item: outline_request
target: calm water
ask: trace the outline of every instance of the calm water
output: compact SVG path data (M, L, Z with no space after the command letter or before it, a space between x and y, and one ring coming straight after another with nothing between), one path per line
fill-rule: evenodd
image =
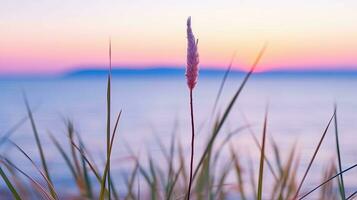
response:
M250 80L237 102L227 122L219 136L220 141L231 131L250 122L257 137L261 136L265 108L269 104L268 129L268 138L273 137L280 146L284 159L294 143L297 142L301 159L300 178L322 133L333 113L333 104L337 101L340 137L343 165L346 168L357 162L356 151L357 131L357 79L338 77L256 77ZM71 119L75 125L75 129L82 134L83 139L99 162L105 151L106 103L106 79L68 79L66 80L17 81L4 80L0 81L0 136L27 115L22 96L22 90L26 91L31 106L36 109L34 114L38 129L43 141L51 170L58 185L67 190L72 179L57 151L48 138L48 132L54 135L65 145L67 140L63 118ZM176 136L188 147L190 135L189 128L188 91L184 79L159 77L133 77L129 78L114 78L112 89L112 102L113 118L122 109L123 113L114 150L112 167L119 185L132 163L128 158L127 143L144 160L149 152L160 159L160 149L156 142L156 138L160 138L168 145L176 123ZM197 153L202 150L201 146L207 137L212 108L221 78L200 78L194 95L197 130ZM322 146L307 182L305 188L311 187L321 180L322 172L330 161L336 161L333 125ZM248 131L246 130L233 137L231 143L242 157L244 168L248 167L246 160L249 155L253 156L256 170L259 156L258 152ZM27 120L10 138L25 149L38 162L39 158L30 125ZM2 145L1 152L9 157L23 169L33 172L32 166L26 161L22 155L9 145ZM233 77L228 80L218 107L218 111L223 109L241 82L241 77ZM345 180L347 186L356 186L357 170L353 170ZM268 155L273 160L270 143L268 143ZM223 154L222 161L228 160L229 154Z

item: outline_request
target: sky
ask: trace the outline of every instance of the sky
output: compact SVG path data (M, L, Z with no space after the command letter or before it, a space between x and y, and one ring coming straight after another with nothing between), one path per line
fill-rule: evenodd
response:
M0 0L0 74L37 73L60 73L85 67L107 67L108 59L108 37L112 39L113 65L126 67L185 66L186 50L186 18L191 15L193 31L199 40L199 47L201 67L225 68L236 51L234 68L247 70L265 41L269 43L268 49L259 67L261 71L281 69L287 70L292 69L350 69L357 70L357 0L226 0L212 1L182 0L178 1L156 0L47 0Z

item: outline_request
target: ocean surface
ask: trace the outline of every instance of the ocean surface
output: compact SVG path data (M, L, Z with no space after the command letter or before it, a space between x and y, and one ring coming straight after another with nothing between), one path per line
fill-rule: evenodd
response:
M333 112L335 102L337 106L338 122L343 168L347 168L357 162L357 77L341 76L257 76L253 75L240 95L225 125L219 134L216 147L221 143L230 131L249 124L253 133L260 139L266 110L268 114L267 137L267 157L274 161L271 138L280 146L283 162L286 162L287 155L296 142L301 161L298 171L298 179L300 180L304 171ZM67 140L65 120L73 121L75 130L79 132L88 148L101 166L105 154L106 142L106 78L66 78L28 80L14 79L0 80L0 138L9 131L27 115L23 95L25 93L34 112L34 117L54 179L58 188L71 192L72 177L59 153L47 135L52 134L64 145L68 145ZM188 157L190 140L189 94L184 77L150 76L112 77L112 125L114 124L116 115L122 110L117 136L114 146L112 160L112 170L120 191L126 191L121 185L133 164L130 151L134 152L145 163L148 154L158 161L162 159L158 138L168 147L172 135L184 145ZM194 106L197 135L196 155L200 155L202 147L210 133L214 120L218 113L222 113L242 81L242 76L233 76L228 78L215 114L211 114L222 76L214 76L200 77L194 92ZM332 161L337 163L334 128L332 123L302 190L311 188L321 182L323 173ZM243 168L249 171L248 158L253 157L254 170L258 171L259 152L248 129L244 129L231 138L225 149L221 159L223 164L229 161L229 146L233 147L241 157ZM20 146L39 164L39 157L30 123L27 119L9 138ZM0 147L1 155L8 157L21 168L37 177L40 177L25 157L8 143L3 143ZM349 192L357 185L357 169L348 172L344 179ZM269 185L269 171L266 172L265 184ZM235 181L233 173L227 181Z

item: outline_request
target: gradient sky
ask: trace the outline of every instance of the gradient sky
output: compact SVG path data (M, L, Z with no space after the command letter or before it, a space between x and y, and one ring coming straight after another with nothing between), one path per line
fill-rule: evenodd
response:
M235 68L246 69L265 41L269 41L269 47L260 67L261 70L278 69L321 69L338 68L357 69L357 0L298 0L294 1L278 0L234 0L204 1L182 0L178 1L156 0L53 0L0 0L0 73L56 73L81 67L103 65L107 64L107 53L108 37L111 36L113 49L113 64L125 66L143 66L166 65L184 66L186 45L185 25L187 16L192 16L192 24L195 34L199 39L199 46L201 66L225 67L236 50Z

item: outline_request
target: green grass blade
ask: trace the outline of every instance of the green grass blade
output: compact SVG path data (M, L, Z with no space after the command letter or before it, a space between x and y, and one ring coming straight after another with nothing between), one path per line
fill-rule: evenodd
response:
M265 150L266 135L267 123L267 110L266 112L264 122L263 132L262 139L261 151L260 160L259 174L258 181L257 199L260 200L262 200L263 181L264 164L265 152Z
M21 197L20 196L10 181L1 167L0 168L0 174L5 182L8 188L11 192L13 196L16 200L21 200Z
M107 82L107 132L106 142L107 140L107 172L107 178L108 186L110 183L110 140L111 130L110 132L111 126L111 39L109 39L109 70ZM111 199L111 189L109 185L108 190L108 192L109 200ZM104 188L105 186L105 181L107 180L104 180ZM102 188L101 191L104 191ZM103 176L106 177L106 175Z
M278 194L278 199L280 200L284 199L283 197L283 193L286 188L286 187L288 183L288 179L289 177L293 177L294 174L291 174L291 172L293 165L294 158L295 156L296 144L295 144L292 149L288 157L287 163L286 163L284 167L282 167L282 172L281 181L280 190ZM292 173L296 173L296 170L292 172Z
M167 174L167 183L165 187L165 191L167 197L170 189L171 187L172 189L172 185L175 178L174 168L174 164L175 142L175 137L174 133L171 137L171 140L169 152L169 160L167 161L168 163L168 169L169 167Z
M48 169L46 160L44 154L41 142L37 129L33 115L28 101L25 93L24 92L24 97L25 105L27 110L28 116L30 120L31 126L35 137L36 143L37 146L40 154L42 166L44 170L46 176L50 184L48 186L51 188L51 185L53 185ZM50 189L52 197L53 196L56 200L56 195L54 189Z
M53 185L47 177L45 173L45 172L42 171L35 163L30 157L21 147L14 143L15 142L10 141L12 145L13 145L28 159L35 168L41 175L45 180L48 186L52 196L54 197L52 198L58 199L58 197ZM53 195L52 193L53 191Z
M2 146L8 139L9 138L24 124L26 123L29 118L27 114L26 115L26 116L19 120L19 121L6 131L5 131L3 135L0 139L0 146ZM36 112L38 108L38 106L36 106L33 110L32 108L32 113Z
M8 175L7 174L8 178L12 180L14 186L20 195L24 197L29 197L32 195L30 189L28 188L26 183L20 178L18 173L16 173L17 171L10 166L5 162L2 162L3 163L5 168L8 170L9 174L11 174L11 177ZM0 161L1 162L1 159Z
M342 170L342 164L340 150L338 131L337 114L337 107L335 104L334 111L334 116L335 114L334 121L335 132L336 146L337 154L338 158L338 162L339 172L343 171ZM345 188L344 184L343 175L341 174L339 178L340 180L339 189L341 197L344 200L346 199Z
M91 170L95 176L99 183L101 183L101 176L100 176L98 171L90 161L85 154L85 152L80 148L72 141L72 144L70 145L73 145L81 155L81 157L82 155L84 159L88 165L91 169Z
M106 178L109 176L110 170L110 158L112 149L115 136L117 131L116 132L119 122L119 120L121 116L121 111L120 111L117 118L113 133L109 142L109 147L107 159L104 172L103 173L102 181L101 182L100 199L103 200L104 198L106 181L108 181L108 185L110 184L111 180ZM109 190L110 186L108 187L108 191L110 194L110 188ZM108 193L109 197L111 197L110 196Z
M28 120L28 116L27 116L23 118L15 124L8 130L4 132L3 136L0 139L0 146L6 142L11 136L13 134Z
M233 64L236 53L235 51L226 70L223 77L218 91L214 102L213 108L211 114L212 117L215 112L220 98L226 81L231 70L231 68Z
M188 174L185 172L187 172L186 168L185 157L184 151L181 143L179 141L179 158L180 168L182 168L182 178L184 181L184 190L187 191L188 189L188 184L186 180L188 180Z
M279 170L279 173L282 174L283 172L283 168L281 160L280 152L277 144L273 138L271 138L271 139L273 150L275 157L276 164Z
M74 166L76 170L77 179L79 182L81 188L83 184L83 177L82 173L83 173L80 166L80 162L75 149L73 145L70 145L70 153L71 151L71 155L74 165L72 166ZM68 136L68 140L69 144L72 144L70 143L74 142L74 127L72 122L68 120L66 124L67 128Z
M35 188L37 190L42 194L45 199L50 200L54 200L56 199L52 197L52 195L47 192L46 189L43 188L40 183L39 183L22 170L19 168L9 160L3 157L0 158L4 161L2 162L9 164L9 166L10 166L19 172L27 178L28 178Z
M179 176L183 168L182 169L182 165L175 175L172 183L169 188L166 200L170 200L174 189L177 182L179 178Z
M236 154L233 149L233 147L230 148L232 159L234 164L234 168L236 173L237 178L237 182L239 189L240 196L241 200L246 200L245 190L244 187L243 174L241 165L239 160Z
M151 193L151 198L152 200L157 199L158 195L157 187L158 183L157 177L154 164L153 161L153 160L149 155L149 170L152 178Z
M97 166L95 162L95 160L91 153L86 147L85 142L84 144L82 137L81 139L81 134L78 134L80 133L76 131L73 133L75 133L78 140L78 142L81 148L80 148L83 153L84 153L85 157L87 157L90 162L91 160L91 163L96 170L97 171L99 171ZM72 144L71 140L70 142L70 146Z
M147 183L147 184L151 186L153 181L151 179L149 175L142 166L139 165L138 168L139 166L139 170L142 175L143 175L144 179Z
M91 182L89 178L89 175L85 160L83 157L84 156L81 156L82 166L83 170L81 171L83 171L85 186L86 186L87 196L89 199L93 199L93 195L92 186Z
M225 197L224 188L226 179L232 167L233 162L231 159L228 164L226 164L221 171L222 171L218 180L218 185L216 185L217 189L216 190L216 199L226 199Z
M51 134L49 134L50 139L51 139L55 146L58 150L65 161L71 172L75 180L78 181L78 176L76 171L69 157L64 150L55 137Z
M195 191L198 197L197 199L201 199L205 197L209 191L210 183L210 178L212 178L213 174L210 173L211 169L210 170L211 156L211 150L207 156L206 156L201 168L200 172L197 178L196 184L194 186Z

